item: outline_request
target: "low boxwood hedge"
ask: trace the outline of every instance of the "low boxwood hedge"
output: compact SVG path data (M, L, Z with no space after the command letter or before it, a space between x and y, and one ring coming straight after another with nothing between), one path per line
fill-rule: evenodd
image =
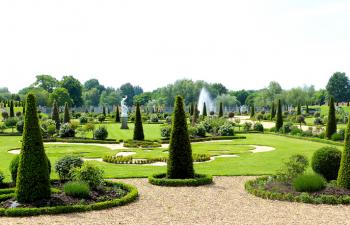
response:
M213 180L211 175L199 174L195 174L195 178L185 179L172 179L166 178L166 173L159 173L161 174L156 174L149 177L148 179L150 183L154 185L165 186L198 186L203 185L210 184L214 181Z
M202 142L216 140L227 140L242 139L246 139L246 137L244 136L210 136L212 137L195 138L191 138L190 141L193 142ZM169 143L170 139L163 139L162 138L161 143L165 144Z
M304 192L298 195L294 195L291 193L283 193L270 191L263 188L261 184L265 183L269 179L265 175L264 177L260 177L254 180L250 180L245 183L245 190L249 193L261 198L273 200L287 201L294 202L298 202L314 204L350 204L350 196L346 195L338 197L333 195L327 195L313 196L308 193Z
M44 142L57 142L74 143L87 143L104 144L117 144L121 143L117 140L115 139L111 139L99 140L93 139L75 138L53 138L51 139L43 139Z
M0 208L0 216L16 217L35 216L45 214L54 214L69 213L82 212L96 210L101 210L113 207L124 205L133 201L138 197L138 190L133 186L128 184L117 182L106 181L107 186L117 185L128 192L126 195L120 198L91 204L82 204L62 206L49 207L31 208ZM12 193L0 194L0 202L8 199L14 197L13 188Z

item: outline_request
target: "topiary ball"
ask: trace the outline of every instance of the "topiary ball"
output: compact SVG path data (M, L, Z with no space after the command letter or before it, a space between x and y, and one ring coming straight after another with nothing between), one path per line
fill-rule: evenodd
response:
M312 166L313 170L317 173L320 174L329 181L329 180L333 180L337 179L339 167L340 167L341 155L341 151L334 147L325 147L321 148L314 153L312 159Z

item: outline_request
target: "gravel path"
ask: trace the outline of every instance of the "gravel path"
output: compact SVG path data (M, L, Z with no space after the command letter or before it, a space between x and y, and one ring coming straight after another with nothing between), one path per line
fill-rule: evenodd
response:
M155 186L148 184L146 179L128 179L123 181L137 186L140 193L140 200L125 206L107 210L84 213L50 216L43 216L27 218L0 218L0 224L45 224L56 225L60 224L68 225L72 224L76 225L89 224L99 225L112 224L150 224L154 225L169 224L208 224L212 225L235 224L309 224L350 224L350 206L344 206L314 205L299 203L293 203L260 199L245 192L243 187L245 182L252 177L215 177L215 184L201 187L186 187L176 188Z

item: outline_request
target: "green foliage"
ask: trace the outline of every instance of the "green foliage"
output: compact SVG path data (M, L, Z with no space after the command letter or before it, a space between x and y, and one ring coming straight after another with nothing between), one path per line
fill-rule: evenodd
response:
M243 130L246 132L250 131L252 127L252 123L250 122L245 122L243 125Z
M329 95L329 96L333 96L336 102L346 102L348 101L350 96L350 91L349 93L350 87L349 80L345 73L339 72L337 72L332 75L327 84L326 88Z
M106 118L105 115L101 114L100 115L99 114L97 118L100 123L104 122Z
M70 121L70 116L68 103L66 101L64 109L64 115L63 122L65 123L69 123Z
M337 179L339 169L340 165L341 155L341 151L334 147L328 146L330 147L324 147L319 149L313 154L311 166L315 172L321 175L328 180L333 180Z
M94 139L101 140L105 140L108 136L108 132L106 128L103 126L101 126L97 128L94 132Z
M203 105L202 116L206 117L207 115L207 111L206 104L205 101Z
M186 116L185 114L182 97L177 96L175 102L175 106L173 114L173 121L169 149L169 159L167 163L167 176L172 179L179 179L194 178L194 173L191 144L188 133Z
M169 138L171 134L171 126L167 125L166 126L162 126L161 129L161 137L165 138Z
M80 124L86 124L88 122L88 118L86 116L82 116L79 118Z
M72 127L71 125L72 124L66 123L62 125L61 126L59 131L59 135L61 138L74 137L75 137L75 131Z
M4 178L5 179L4 173L0 170L0 185L4 184L3 183Z
M52 93L49 94L49 102L52 103L57 102L58 105L61 106L65 105L65 103L69 103L67 104L72 105L73 103L71 98L67 90L67 89L60 87L56 88L55 88Z
M220 102L219 111L218 117L219 115L219 117L223 117L223 104L224 103Z
M211 184L213 181L212 176L209 175L197 174L194 175L193 178L185 179L169 179L167 178L167 174L163 173L159 174L156 174L149 177L148 179L151 184L162 186L198 186L202 185Z
M26 113L24 119L24 127L22 145L18 170L18 175L16 185L16 197L19 202L32 202L39 199L47 198L51 195L49 180L50 179L48 158L46 156L42 140L42 137L37 114L35 98L33 94L28 94L26 105Z
M253 104L250 108L250 118L254 118L255 114L255 108Z
M90 190L89 185L83 182L76 181L72 181L67 183L66 183L63 188L64 191L66 195L71 196L77 198L85 198L89 197Z
M73 102L73 106L79 107L83 105L82 92L82 86L79 80L76 79L72 76L63 76L63 77L60 83L61 87L66 88L69 94L69 95Z
M260 123L255 123L253 127L253 130L256 131L260 132L264 132L264 128L262 124Z
M271 117L270 118L271 120L275 118L276 113L275 104L276 103L272 102L271 111Z
M279 98L278 102L277 109L276 127L276 131L279 131L282 127L283 126L283 122L282 111L281 101Z
M144 140L144 135L142 122L142 118L140 110L140 106L139 103L137 103L136 108L135 123L133 136L133 140Z
M74 181L78 181L85 182L88 184L91 189L96 189L103 184L104 180L103 179L103 170L94 165L90 163L84 162L86 163L83 163L82 167L76 167L71 170L71 174Z
M120 116L119 107L117 104L116 108L116 112L115 121L116 123L120 123L121 119L120 121Z
M317 174L304 174L299 176L294 179L292 184L294 189L299 192L313 192L321 190L325 188L325 185L326 183L323 177Z
M277 180L288 183L300 175L304 173L309 163L305 156L301 155L292 155L287 162L285 162L281 169L277 172Z
M14 113L14 105L12 100L10 103L10 117L14 117L15 116Z
M18 121L18 119L14 117L9 117L9 118L5 120L5 123L6 127L12 128L12 133L13 131L13 129L16 125Z
M340 166L337 179L338 185L346 188L350 188L350 121L349 119L347 126L345 137L345 141L344 148L342 155Z
M56 124L56 129L58 130L60 129L60 125L59 110L58 105L56 101L56 99L53 104L52 113L51 117L53 121L54 120Z
M24 122L25 121L21 120L17 122L16 127L16 128L19 133L23 133L24 126Z
M297 111L296 115L301 115L301 105L299 102L297 106Z
M226 123L220 126L218 132L219 135L222 136L233 136L234 134L234 127L231 123L227 122Z
M83 165L83 161L80 157L74 156L69 156L69 155L61 158L56 162L55 166L55 170L56 172L59 176L60 180L64 180L63 181L72 179L71 176L70 171L74 168L79 168Z
M334 133L336 133L337 129L336 115L335 110L334 99L332 96L330 99L329 106L328 119L326 129L326 136L328 139L332 139L331 138Z

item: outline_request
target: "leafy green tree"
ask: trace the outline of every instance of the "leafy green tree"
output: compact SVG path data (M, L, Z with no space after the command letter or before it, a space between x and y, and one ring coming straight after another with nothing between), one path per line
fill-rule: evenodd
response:
M219 113L218 117L219 115L219 117L223 117L223 104L224 103L220 102Z
M167 177L173 179L179 179L194 178L194 173L193 162L191 145L188 133L187 124L183 103L183 98L177 95L175 102L175 106L173 114L173 122L171 132L170 142L169 149L169 158L167 164Z
M340 168L339 167L337 182L339 186L349 189L350 187L350 119L348 122L346 131L345 136L345 140L344 149L341 157Z
M116 117L115 121L118 123L120 123L121 119L120 121L120 116L119 107L117 104L116 109L116 115L115 119Z
M60 128L60 123L59 112L59 108L57 102L54 100L53 104L51 117L54 122L55 120L56 125L56 129L59 130Z
M206 103L204 101L203 107L202 114L205 118L207 116L207 112Z
M82 90L82 86L79 80L78 80L72 76L64 76L61 81L60 83L61 87L66 88L69 94L69 95L73 102L73 106L79 107L83 105Z
M55 88L52 93L49 94L49 101L52 105L55 100L59 106L62 106L66 104L64 103L68 103L69 105L73 105L73 102L69 94L67 89L63 88Z
M349 80L345 73L339 72L337 72L332 75L327 84L326 89L329 95L334 97L335 102L345 102L349 101L350 97L350 85Z
M96 88L92 88L92 89L84 91L83 94L83 98L86 106L95 106L95 107L99 105L100 101L101 94L99 90Z
M127 96L126 103L128 106L132 106L133 104L133 98L135 94L134 89L134 88L130 83L126 83L126 84L121 85L120 89L122 93L123 96Z
M50 75L38 75L36 76L36 80L33 85L33 86L41 88L45 90L50 93L53 92L54 89L59 86L59 83L57 79Z
M244 105L246 102L247 97L249 96L250 92L243 89L238 91L233 92L229 92L233 95L236 96L237 100L239 101L241 105Z
M11 100L10 105L10 117L14 117L15 116L14 113L14 105L13 100Z
M279 98L278 102L277 109L276 127L276 131L279 131L282 127L283 126L283 122L282 111L281 101Z
M334 99L335 98L331 97L329 103L328 119L326 129L326 137L329 139L331 139L331 136L335 133L337 132L337 128L336 117L335 108Z
M18 92L22 99L25 99L25 96L30 93L35 95L36 101L36 103L40 106L48 106L49 104L49 92L48 92L42 88L28 87L23 89Z
M142 122L142 118L140 110L140 106L138 102L136 105L136 108L135 122L133 138L135 140L144 140L144 135Z
M96 79L90 79L86 81L83 86L84 90L89 90L96 89L100 94L104 89L105 91L105 87L99 83L100 82Z
M70 121L70 116L68 103L66 101L64 109L64 117L63 122L65 123L69 123Z
M24 121L24 128L22 142L22 146L20 155L20 159L16 184L16 197L19 202L24 203L33 202L42 199L49 198L51 193L50 188L50 175L48 169L48 159L45 153L37 112L35 98L33 94L29 94L27 97L26 110Z
M116 90L113 88L105 88L107 89L103 91L100 97L100 106L107 105L116 105L120 104L120 103L122 99L122 92L119 90L118 89Z

